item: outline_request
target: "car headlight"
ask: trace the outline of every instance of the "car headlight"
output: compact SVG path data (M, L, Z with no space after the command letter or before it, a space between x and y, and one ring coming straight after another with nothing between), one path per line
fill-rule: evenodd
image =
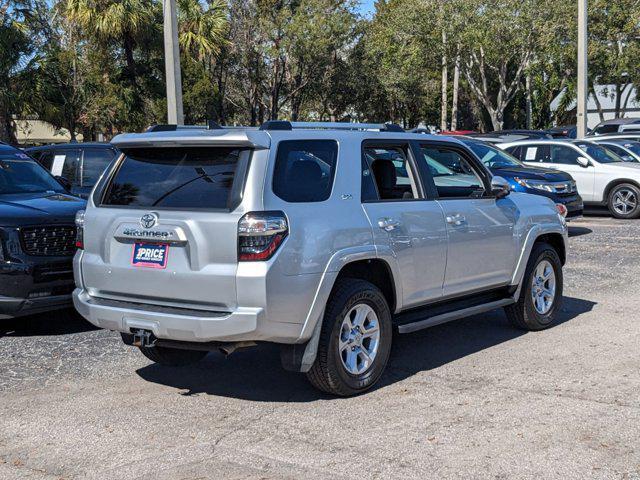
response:
M514 181L523 187L531 189L535 189L552 193L556 192L555 186L549 183L542 181L515 177Z

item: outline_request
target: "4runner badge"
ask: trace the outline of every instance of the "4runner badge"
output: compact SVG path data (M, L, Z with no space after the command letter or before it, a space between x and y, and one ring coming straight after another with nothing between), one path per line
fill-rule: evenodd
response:
M148 214L143 215L140 220L140 224L143 228L148 229L149 229L156 225L158 218L157 214L151 213L146 213Z

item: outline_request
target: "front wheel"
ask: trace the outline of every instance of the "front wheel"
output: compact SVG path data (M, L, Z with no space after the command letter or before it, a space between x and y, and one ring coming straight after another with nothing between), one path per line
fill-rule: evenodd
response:
M624 219L634 219L640 217L640 189L632 184L621 184L614 187L609 194L608 199L608 207L612 215L617 218Z
M333 395L348 396L359 394L370 388L378 381L388 361L392 338L392 329L391 316L387 302L381 291L374 285L363 280L346 278L338 281L327 304L320 334L317 357L307 376L310 382L317 388Z
M551 245L544 243L538 243L534 247L529 259L522 283L520 297L516 304L505 307L505 313L513 325L522 329L536 331L551 327L554 323L562 303L563 285L563 279L562 264L557 252Z

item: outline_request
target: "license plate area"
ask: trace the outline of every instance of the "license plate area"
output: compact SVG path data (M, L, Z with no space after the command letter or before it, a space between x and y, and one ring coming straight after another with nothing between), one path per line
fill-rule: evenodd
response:
M135 242L133 246L133 250L131 260L131 266L147 268L166 269L169 250L169 245L161 243Z

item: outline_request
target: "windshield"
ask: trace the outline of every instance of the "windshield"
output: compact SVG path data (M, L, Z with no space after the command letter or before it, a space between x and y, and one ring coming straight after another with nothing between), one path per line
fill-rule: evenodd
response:
M511 155L500 149L485 144L473 142L465 142L470 149L480 158L484 165L491 169L493 168L522 167L523 165Z
M612 151L604 147L591 143L586 143L582 142L577 144L577 146L595 160L600 163L612 163L625 162L622 158Z
M49 192L64 192L64 188L42 167L24 153L6 153L4 152L0 154L0 194L32 193Z
M628 150L637 155L640 156L640 143L636 142L630 142L624 144L624 147Z

